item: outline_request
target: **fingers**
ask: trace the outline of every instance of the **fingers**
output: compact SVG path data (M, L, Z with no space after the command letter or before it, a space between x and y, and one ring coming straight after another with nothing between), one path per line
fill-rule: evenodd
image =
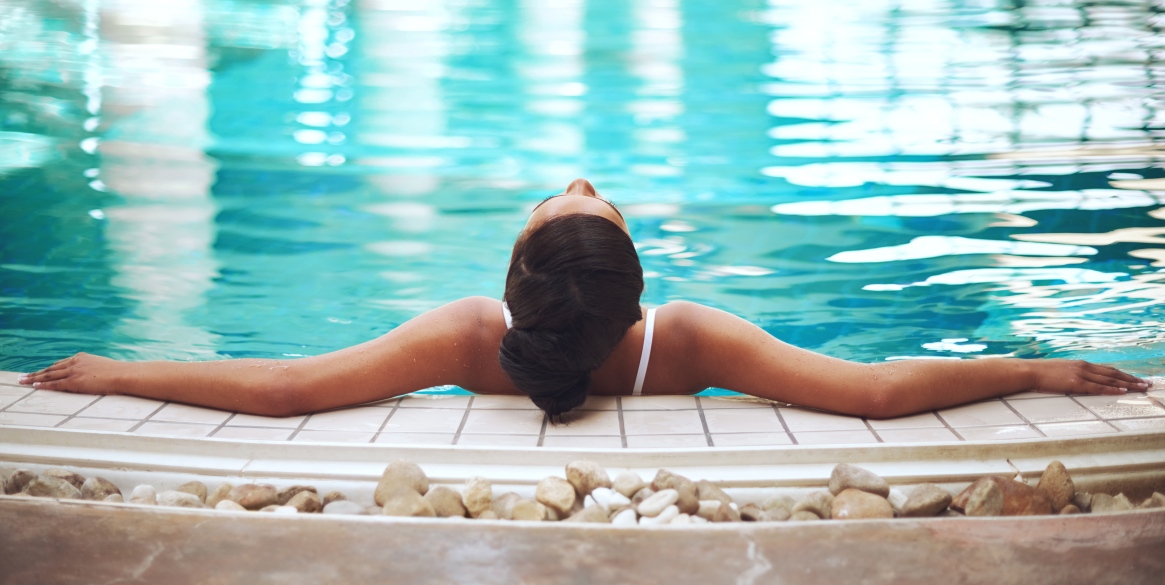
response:
M1122 395L1127 393L1131 386L1135 389L1141 389L1140 387L1132 385L1122 377L1116 377L1090 373L1084 376L1084 391L1089 394L1110 395Z
M1139 387L1144 388L1149 386L1148 382L1137 377L1126 373L1116 368L1105 366L1091 364L1093 372L1119 380L1134 387Z
M22 375L18 380L19 383L25 385L32 385L39 380L44 379L43 376L52 375L57 372L67 370L73 363L73 357L69 357L55 362L51 365L38 371Z

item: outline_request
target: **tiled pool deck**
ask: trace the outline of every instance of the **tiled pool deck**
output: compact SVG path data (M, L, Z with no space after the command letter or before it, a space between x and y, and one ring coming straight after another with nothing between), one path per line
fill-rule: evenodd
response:
M407 396L355 407L288 418L269 418L125 396L94 396L35 390L17 384L18 373L0 372L0 426L103 431L136 435L243 440L408 445L447 445L605 449L700 448L759 446L932 443L1052 438L1132 432L1165 432L1165 380L1158 379L1152 391L1118 396L1067 396L1027 393L891 420L874 420L829 414L793 406L750 399L676 396L628 397L593 397L563 424L553 425L524 397L494 396Z

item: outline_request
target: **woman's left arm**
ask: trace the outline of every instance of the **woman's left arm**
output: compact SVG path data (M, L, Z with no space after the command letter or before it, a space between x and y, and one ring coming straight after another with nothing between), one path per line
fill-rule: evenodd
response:
M864 365L826 356L784 343L754 325L729 313L692 303L673 303L669 305L669 332L674 330L682 341L675 363L687 369L685 374L702 387L720 387L760 397L841 413L876 418L897 417L1024 391L1070 394L1117 394L1149 388L1147 382L1111 367L1071 360L983 359L975 360L906 360Z

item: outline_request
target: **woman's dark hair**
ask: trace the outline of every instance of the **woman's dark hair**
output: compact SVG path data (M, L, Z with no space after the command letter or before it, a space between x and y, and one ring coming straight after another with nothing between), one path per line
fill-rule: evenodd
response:
M536 229L520 237L515 244L507 277L504 296L512 317L512 326L503 337L499 353L499 362L514 384L555 422L562 414L582 404L588 393L591 372L603 364L630 327L642 317L639 302L644 286L642 270L632 239L611 220L588 214L569 214L551 218Z

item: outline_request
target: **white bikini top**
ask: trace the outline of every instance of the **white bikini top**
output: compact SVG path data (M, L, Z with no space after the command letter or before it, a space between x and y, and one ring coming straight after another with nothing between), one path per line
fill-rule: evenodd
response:
M651 308L647 310L646 321L646 325L642 350L633 389L632 395L637 396L642 395L642 389L649 361L652 346L655 314L656 308ZM512 318L507 303L502 303L503 314L507 329L512 328Z

